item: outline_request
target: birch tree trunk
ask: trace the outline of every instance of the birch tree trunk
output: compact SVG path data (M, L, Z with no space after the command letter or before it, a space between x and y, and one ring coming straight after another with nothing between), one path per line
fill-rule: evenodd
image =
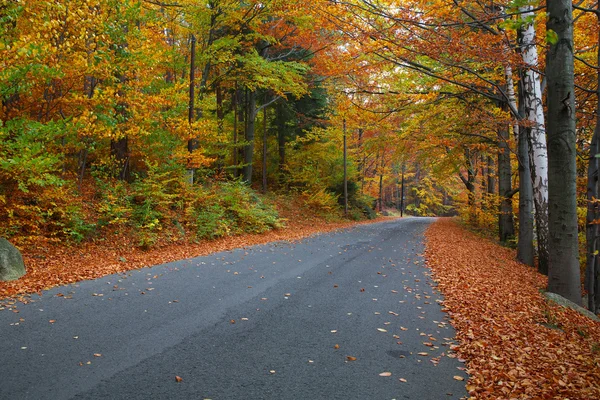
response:
M535 29L533 24L524 24L520 31L520 45L521 53L525 66L522 77L523 85L524 116L529 123L527 136L529 151L529 160L535 208L535 217L538 247L538 270L543 274L548 274L548 156L546 143L544 114L539 73L535 70L538 66L538 55L535 40ZM525 20L534 16L533 7L528 5L520 8L521 18Z
M517 259L524 264L534 266L533 231L533 192L528 160L528 143L526 137L526 130L520 127L517 118L512 128L517 144L517 149L519 180L519 212L518 214L519 226L517 246ZM514 89L513 73L511 67L507 66L505 69L507 85L507 92L512 108L517 110L517 104ZM521 118L524 114L522 98L520 98L518 110ZM522 97L522 85L520 83L519 90L520 97Z
M571 0L548 0L547 5L548 17L546 30L556 32L557 39L555 43L551 43L548 51L546 71L548 90L547 96L548 116L549 204L549 226L551 234L549 244L548 291L556 293L576 303L581 304L580 270L578 255L578 237L576 181L577 177L576 160L576 134L574 82L573 28L572 5Z

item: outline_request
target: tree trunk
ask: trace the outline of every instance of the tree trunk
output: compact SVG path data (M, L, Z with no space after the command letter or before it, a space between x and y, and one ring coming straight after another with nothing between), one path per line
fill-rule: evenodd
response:
M549 227L551 234L549 242L548 291L556 293L576 303L581 305L580 270L578 256L577 190L575 101L574 94L573 22L571 0L548 0L547 5L548 16L547 29L557 33L557 41L549 47L546 70L548 86L547 100L548 112L548 155L549 167L548 171L549 181Z
M496 194L496 178L494 169L495 165L494 164L494 160L492 156L488 156L487 159L487 192L492 195ZM506 133L508 136L508 131Z
M544 113L542 102L541 86L538 71L538 55L535 40L535 29L533 24L525 24L520 31L520 50L525 66L522 76L522 83L525 117L532 125L526 128L528 144L530 169L536 213L535 217L538 247L538 270L543 274L548 274L548 159L548 155L545 136ZM531 4L520 8L523 21L534 16Z
M596 125L593 137L591 142L589 154L587 189L586 243L587 255L586 264L585 287L588 294L588 306L589 310L595 313L600 309L600 268L599 264L600 258L599 254L600 226L596 221L600 218L600 204L598 200L600 189L599 172L599 160L597 156L600 154L600 71L597 72L597 92ZM597 3L598 13L596 14L600 22L600 3ZM598 52L597 59L597 65L600 65L600 52ZM600 47L600 33L598 36L598 44Z
M400 207L400 212L402 218L403 216L404 210L404 206L405 186L405 165L403 161L402 167L401 184L401 188Z
M469 149L465 149L464 153L465 155L465 161L467 173L467 179L460 172L459 176L466 188L468 192L469 223L472 225L476 225L475 206L475 180L476 176L474 171L473 164L471 157L471 153Z
M257 114L256 101L257 94L255 89L248 94L247 111L247 117L245 135L246 144L244 147L244 155L243 178L244 181L249 184L252 182L252 168L254 149L255 123Z
M594 313L598 311L598 303L600 299L598 288L599 284L599 265L598 242L600 238L600 231L598 221L600 217L600 204L598 203L599 187L599 163L596 155L600 154L600 143L599 139L600 131L600 116L598 116L596 126L590 147L589 156L587 182L587 206L586 229L586 247L587 251L586 266L585 287L588 297L588 309Z
M263 110L263 146L262 150L263 154L262 163L262 192L265 193L267 192L267 110L266 106Z
M238 98L239 92L237 88L237 82L236 87L233 93L232 100L232 106L234 111L233 130L233 161L232 159L234 170L233 168L234 176L236 179L239 175L238 162L238 145L237 147L238 139Z
M528 160L528 146L526 138L526 131L519 126L519 120L523 119L524 113L522 81L519 81L519 89L518 116L515 116L515 121L513 127L513 133L517 146L517 151L519 182L519 211L518 215L519 225L517 244L517 260L527 265L534 266L533 231L533 193ZM514 87L512 68L508 65L505 69L507 86L507 92L509 100L513 109L517 109L517 104Z
M512 192L510 151L508 143L509 135L508 126L498 130L499 142L498 165L498 178L499 193L501 200L499 211L499 241L505 244L515 236L514 219L512 205Z
M128 140L129 139L125 136L115 140L111 140L110 147L111 155L114 159L116 165L118 169L116 175L120 180L129 181L131 177L130 170Z
M344 207L344 214L347 218L348 212L348 192L347 169L347 152L346 121L344 118L343 123L343 185Z

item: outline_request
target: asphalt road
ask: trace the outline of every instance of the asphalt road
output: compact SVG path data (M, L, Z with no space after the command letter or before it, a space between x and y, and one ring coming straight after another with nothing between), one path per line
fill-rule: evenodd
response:
M441 296L435 292L420 254L423 250L422 234L431 219L405 218L312 237L297 243L278 242L166 264L49 290L29 304L0 305L0 400L27 399L377 399L456 399L466 396L463 364L449 354L454 332L440 306ZM462 375L464 382L453 377ZM379 376L386 371L392 376Z

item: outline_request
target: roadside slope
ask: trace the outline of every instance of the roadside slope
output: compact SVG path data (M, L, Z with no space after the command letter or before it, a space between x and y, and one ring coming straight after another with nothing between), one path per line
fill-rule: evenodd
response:
M546 278L532 269L516 261L514 251L500 246L467 231L449 219L440 219L428 228L425 258L446 300L444 304L453 321L460 344L455 350L467 363L470 378L467 387L471 396L481 399L516 398L560 398L585 399L600 398L600 324L571 310L549 303L544 299L542 292L546 285Z

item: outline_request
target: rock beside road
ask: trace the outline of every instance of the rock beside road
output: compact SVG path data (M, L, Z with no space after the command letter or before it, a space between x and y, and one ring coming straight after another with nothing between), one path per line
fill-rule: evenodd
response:
M16 280L25 275L26 271L24 262L20 251L4 238L0 238L0 281L9 281Z

